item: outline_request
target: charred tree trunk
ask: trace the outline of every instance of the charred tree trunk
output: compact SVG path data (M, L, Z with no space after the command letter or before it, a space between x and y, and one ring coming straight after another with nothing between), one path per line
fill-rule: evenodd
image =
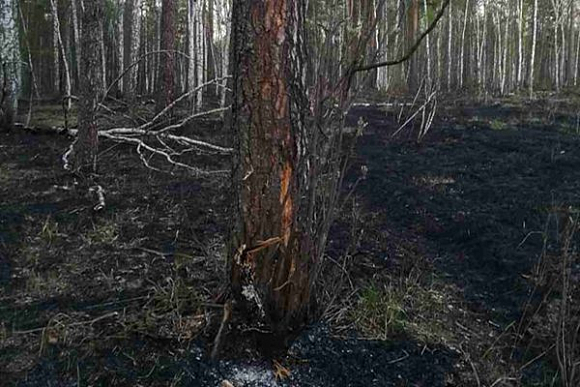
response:
M252 322L270 327L273 332L281 333L304 324L310 303L312 242L301 229L298 217L301 210L300 195L301 164L299 143L304 121L303 115L306 97L303 85L302 62L304 0L249 0L234 2L232 14L232 50L233 84L232 129L236 134L236 156L234 162L235 222L229 255L231 288L240 308Z
M103 0L93 0L84 2L83 25L81 39L82 49L81 66L79 118L79 130L69 158L73 170L88 172L95 172L97 164L98 139L97 132L96 109L102 84L101 72L101 43L102 35L98 33L101 21L104 15L104 7Z
M175 20L176 2L173 0L163 0L161 18L161 39L160 46L161 50L159 66L159 80L157 83L158 88L157 95L157 111L160 111L174 100L175 82L175 53L173 52L175 48Z

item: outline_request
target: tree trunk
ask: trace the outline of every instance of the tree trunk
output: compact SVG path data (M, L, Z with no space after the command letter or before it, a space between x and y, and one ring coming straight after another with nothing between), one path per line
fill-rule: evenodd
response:
M537 36L538 22L537 24L538 12L538 0L534 0L533 26L532 43L530 64L529 79L529 95L531 99L533 97L534 83L535 56L536 52Z
M410 0L407 12L407 18L406 41L405 47L408 49L414 44L418 34L419 26L419 0ZM408 60L408 65L407 84L410 92L414 92L417 90L419 78L418 67L418 58L414 56Z
M71 80L69 66L60 31L60 24L58 16L58 11L57 4L56 0L51 0L51 6L53 17L54 35L57 42L57 46L60 51L61 56L63 61L65 81L65 85L66 105L69 110L71 106L71 100L69 97L71 94ZM58 52L57 52L55 64L57 68L59 67L58 62Z
M522 86L523 56L523 39L524 23L523 0L519 0L518 3L518 65L517 72L516 86L519 90Z
M16 0L5 1L0 9L0 40L3 44L0 44L0 84L0 128L10 128L17 113L20 84L20 52L18 30L16 22L16 18L18 13L18 5Z
M222 72L221 76L224 77L221 88L220 103L220 107L225 107L228 93L227 87L229 83L227 78L225 78L229 73L230 45L231 33L230 35L231 27L231 23L228 22L231 16L227 0L223 2L223 15L222 19L226 25L224 38L222 60Z
M204 82L204 78L206 67L206 59L204 47L204 40L203 9L203 0L196 0L195 4L194 23L194 54L196 81L196 87L202 85ZM203 89L200 87L196 94L195 103L195 107L196 111L200 111L203 106Z
M187 27L187 40L188 48L187 52L189 57L188 60L187 84L188 90L193 90L196 85L196 78L195 73L196 69L195 46L194 42L195 38L195 29L194 24L196 7L195 9L195 0L188 0ZM195 96L191 94L190 99L190 103L194 111L195 103Z
M116 56L116 72L115 76L118 77L123 73L124 69L124 25L123 27L124 19L124 11L125 7L124 0L117 0L117 21L115 29L115 33L117 39L115 48ZM123 91L123 80L124 79L120 78L116 87L118 94Z
M465 7L463 25L461 40L459 63L460 70L459 71L459 88L463 88L464 76L464 63L465 41L466 31L468 19L469 0L466 0Z
M69 157L73 170L79 170L85 172L95 172L97 165L97 156L98 144L96 110L99 94L101 94L102 79L100 74L101 68L101 44L102 34L97 33L104 15L104 0L99 0L85 1L83 16L82 49L83 54L81 64L81 81L79 113L79 129L77 138L73 146L72 152Z
M157 94L157 111L160 111L174 100L175 84L175 52L175 21L176 5L174 0L163 0L162 4L161 23L161 41L160 43L161 51L166 51L160 54L159 75L159 80L157 84L158 89Z
M449 7L448 20L448 30L447 53L447 92L451 91L452 73L452 66L453 62L452 53L452 43L453 21L453 3L450 3Z
M72 20L73 35L75 56L75 66L76 70L75 85L75 90L79 88L80 80L80 63L81 53L80 32L79 17L79 13L77 5L77 0L71 0Z
M311 271L311 243L307 234L301 231L298 216L300 211L299 180L299 135L302 131L304 104L306 97L303 85L302 59L304 0L249 0L234 2L232 13L233 99L231 128L236 134L237 153L234 161L235 207L236 220L229 256L231 285L234 297L251 322L266 324L275 332L285 332L304 323L307 315L310 297Z
M137 62L139 57L141 22L141 0L126 0L125 4L124 21L125 37L124 35L125 50L124 57L126 73L123 83L124 93L131 106L134 105L137 91L138 67Z
M101 64L100 62L101 69L100 73L101 77L101 86L102 90L107 90L107 67L106 58L105 37L105 33L103 24L105 20L101 20L99 24L99 28L98 32L100 36L100 44L101 46L99 50L101 54Z

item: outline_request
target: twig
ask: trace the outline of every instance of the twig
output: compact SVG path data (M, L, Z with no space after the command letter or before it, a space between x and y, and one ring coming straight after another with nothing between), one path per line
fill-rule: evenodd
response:
M406 359L410 356L408 352L404 350L403 349L404 355L399 358L389 361L388 364L394 364L402 361Z
M69 327L85 325L91 325L99 321L112 317L116 317L119 313L115 311L98 317L94 319L86 321L72 323L64 326L68 328ZM16 335L29 334L33 333L42 332L50 326L44 326L46 327L41 327L28 330L19 331L17 330L11 332Z
M217 334L214 340L213 347L211 354L211 359L216 360L219 354L221 347L223 343L223 338L225 334L229 321L231 317L232 309L232 301L228 300L223 307L223 316L221 324Z
M420 45L423 40L436 26L444 14L446 9L449 4L451 0L446 0L442 7L431 24L421 35L414 44L404 55L397 59L383 62L366 65L358 67L352 70L353 74L357 72L373 70L382 67L397 65L404 62L410 58L420 46Z

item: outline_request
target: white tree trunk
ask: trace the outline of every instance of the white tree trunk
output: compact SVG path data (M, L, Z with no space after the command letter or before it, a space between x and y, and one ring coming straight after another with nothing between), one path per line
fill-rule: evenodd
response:
M429 93L431 92L432 80L431 75L432 62L431 53L430 34L428 34L425 39L426 59L426 66L427 64L426 73L426 89ZM423 4L425 15L428 13L427 0L423 0ZM425 20L425 30L427 27L429 21Z
M447 53L447 89L448 93L451 89L452 71L453 58L452 57L452 46L453 24L453 2L451 2L449 6L448 21L448 30Z
M3 90L0 88L0 99L3 103L0 107L0 127L2 123L8 126L12 124L13 120L17 113L18 103L18 99L20 88L20 52L18 30L16 22L16 18L18 13L16 0L10 0L1 2L0 11L0 40L3 44L0 44L0 80L4 86Z
M188 57L187 86L189 91L193 90L196 86L196 74L195 76L196 69L195 46L195 24L194 26L196 8L195 7L195 0L188 0L187 27L187 31ZM189 98L193 108L195 105L195 95L192 94Z
M523 58L523 28L524 24L523 0L518 0L518 59L517 78L516 83L517 81L517 88L520 88L522 85L522 80Z
M580 29L579 27L576 39L576 44L574 66L574 86L577 86L578 84L579 67L580 63Z
M229 72L229 57L230 37L231 23L229 22L231 15L230 16L231 8L228 0L224 0L222 9L223 11L223 23L225 26L224 42L223 47L224 45L222 56L222 72L223 82L221 90L220 103L220 107L225 107L226 103L227 89L228 81L226 77Z
M53 64L53 91L56 96L60 95L60 57L58 43L59 38L58 19L57 15L55 15L54 9L52 6L52 0L51 1L51 6L52 28L52 42Z
M100 20L99 23L99 31L98 31L100 39L99 38L100 50L101 73L100 71L101 78L100 80L102 86L102 90L107 90L107 76L106 55L106 51L104 42L105 40L105 36L103 24L104 20Z
M71 106L71 99L68 97L71 96L71 80L69 67L67 58L62 40L62 37L60 31L60 25L58 17L58 12L57 5L55 0L51 0L51 7L53 19L54 37L56 38L58 47L56 48L57 52L55 52L57 58L55 62L56 67L59 68L58 61L58 49L60 47L60 55L61 53L64 68L65 84L65 93L67 97L66 101L66 105L69 110Z
M79 13L77 4L77 0L71 0L72 16L72 24L75 53L76 80L75 87L78 89L81 72L80 68L81 54L80 32Z
M536 52L537 38L537 32L538 4L538 0L534 0L533 26L532 41L531 56L530 60L529 81L529 94L531 99L533 97L534 83L535 56Z
M204 5L202 0L197 0L195 4L194 25L195 29L194 36L194 52L195 64L196 86L202 85L204 82L204 78L206 66L206 62L204 46L205 37L203 23L203 13ZM203 88L200 88L195 97L195 107L196 111L201 111L203 104Z
M116 77L120 76L124 70L124 9L125 7L124 0L117 0L117 22L115 31L117 40L116 49L117 62L116 63L117 67L116 72L117 70ZM117 89L119 90L123 90L123 79L121 78L118 82Z
M469 0L466 0L465 6L463 26L462 34L461 39L461 43L459 63L460 67L459 76L459 86L461 89L463 85L464 67L464 61L465 39L467 25L468 17Z
M132 105L134 101L137 93L138 66L137 62L139 58L139 51L141 43L141 0L126 0L126 6L124 16L125 20L124 24L125 34L124 42L125 46L124 61L125 61L126 77L123 84L124 92Z

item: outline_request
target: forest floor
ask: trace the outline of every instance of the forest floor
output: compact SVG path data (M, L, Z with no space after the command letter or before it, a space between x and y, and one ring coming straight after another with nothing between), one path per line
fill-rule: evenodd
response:
M133 146L103 141L100 146L98 183L105 189L106 205L100 212L93 209L96 199L85 186L62 168L61 156L72 141L69 136L13 130L0 136L0 385L24 386L218 386L224 379L237 386L551 386L561 375L555 354L558 294L552 287L562 243L562 219L575 216L580 205L580 154L579 113L562 101L526 103L504 100L496 103L467 105L449 104L442 108L429 134L420 143L411 129L393 137L399 112L376 106L353 107L348 120L355 123L360 116L369 124L358 143L344 191L349 192L363 165L368 166L368 175L343 207L328 244L328 264L321 292L323 309L320 321L304 330L286 352L271 359L227 347L222 360L211 362L207 351L221 314L212 301L224 281L224 242L228 225L228 175L193 178L185 171L176 169L170 174L145 168ZM219 121L203 121L188 133L220 144L226 136ZM227 158L203 154L195 160L203 168L228 169ZM281 379L273 371L280 365L290 372Z

